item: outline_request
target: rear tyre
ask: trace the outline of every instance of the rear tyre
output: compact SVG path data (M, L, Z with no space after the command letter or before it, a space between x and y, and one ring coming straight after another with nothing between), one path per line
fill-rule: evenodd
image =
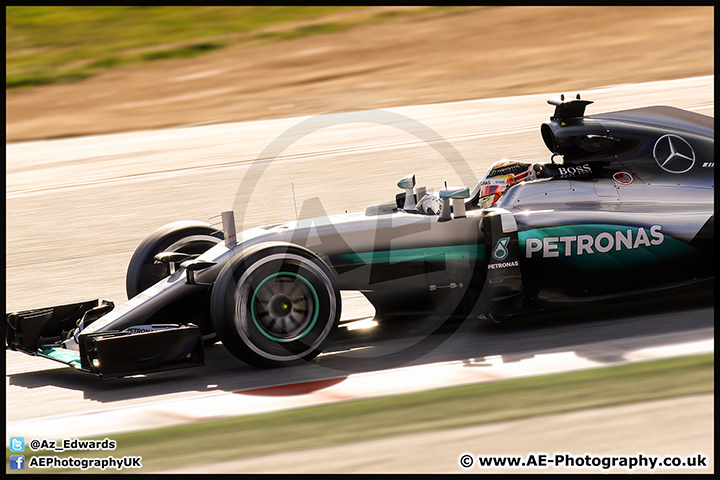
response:
M195 221L180 221L171 223L159 228L142 241L135 251L129 263L126 278L126 290L128 298L132 298L164 278L171 274L170 264L157 262L154 258L158 253L169 251L191 254L191 258L197 257L215 245L223 241L224 234L206 223ZM181 313L182 320L200 325L205 345L213 344L217 339L213 329L209 314L208 290L192 294L178 303L172 313ZM180 267L178 262L175 266L175 270ZM169 319L170 323L175 319Z
M218 336L227 349L244 362L259 367L275 367L299 363L313 359L321 352L338 325L341 309L341 297L334 276L328 266L315 254L301 247L282 243L273 243L259 246L236 256L227 263L219 274L211 295L211 318Z

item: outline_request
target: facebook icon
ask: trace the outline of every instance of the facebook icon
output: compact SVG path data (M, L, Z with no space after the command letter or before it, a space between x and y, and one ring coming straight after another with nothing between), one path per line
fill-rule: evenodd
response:
M24 455L10 455L10 469L13 470L24 470L24 466L25 460Z

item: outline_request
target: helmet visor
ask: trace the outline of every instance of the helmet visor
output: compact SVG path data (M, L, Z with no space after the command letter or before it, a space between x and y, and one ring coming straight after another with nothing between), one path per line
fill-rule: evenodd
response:
M484 197L489 195L500 194L507 188L508 184L513 183L513 179L509 177L504 177L500 178L496 178L486 179L482 180L480 192L479 196Z

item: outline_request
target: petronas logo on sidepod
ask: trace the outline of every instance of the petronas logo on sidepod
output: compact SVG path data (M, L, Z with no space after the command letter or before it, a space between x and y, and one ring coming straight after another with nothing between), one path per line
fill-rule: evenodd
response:
M498 240L496 245L492 252L492 258L498 261L504 260L508 255L508 251L507 247L510 237L505 237Z

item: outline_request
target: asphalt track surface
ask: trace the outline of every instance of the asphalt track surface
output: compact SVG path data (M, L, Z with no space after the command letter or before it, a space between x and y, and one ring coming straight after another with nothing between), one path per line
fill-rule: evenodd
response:
M8 311L100 298L125 301L124 274L134 247L158 226L181 219L205 220L226 210L245 206L238 229L293 219L355 211L392 200L397 192L396 181L414 171L420 185L438 189L444 182L474 186L490 163L503 157L533 162L550 160L539 134L539 125L553 113L546 100L555 93L325 116L196 127L12 144L7 146L6 189L7 212L6 294ZM574 351L579 356L613 362L619 351L605 352L583 347L602 340L613 340L629 349L712 338L714 319L713 297L695 295L689 300L671 296L659 302L609 305L605 310L527 318L501 324L468 321L443 324L388 325L368 331L341 332L325 354L311 364L277 370L258 370L240 363L219 344L207 349L205 367L116 380L101 380L55 363L14 352L6 352L7 418L15 421L68 413L118 408L147 402L201 395L215 390L231 391L331 378L349 374L404 366L498 355L506 361L521 360L545 351ZM663 103L713 116L713 76L641 85L622 85L582 93L596 102L587 109L589 114ZM354 294L343 307L346 320L372 316L372 310Z

